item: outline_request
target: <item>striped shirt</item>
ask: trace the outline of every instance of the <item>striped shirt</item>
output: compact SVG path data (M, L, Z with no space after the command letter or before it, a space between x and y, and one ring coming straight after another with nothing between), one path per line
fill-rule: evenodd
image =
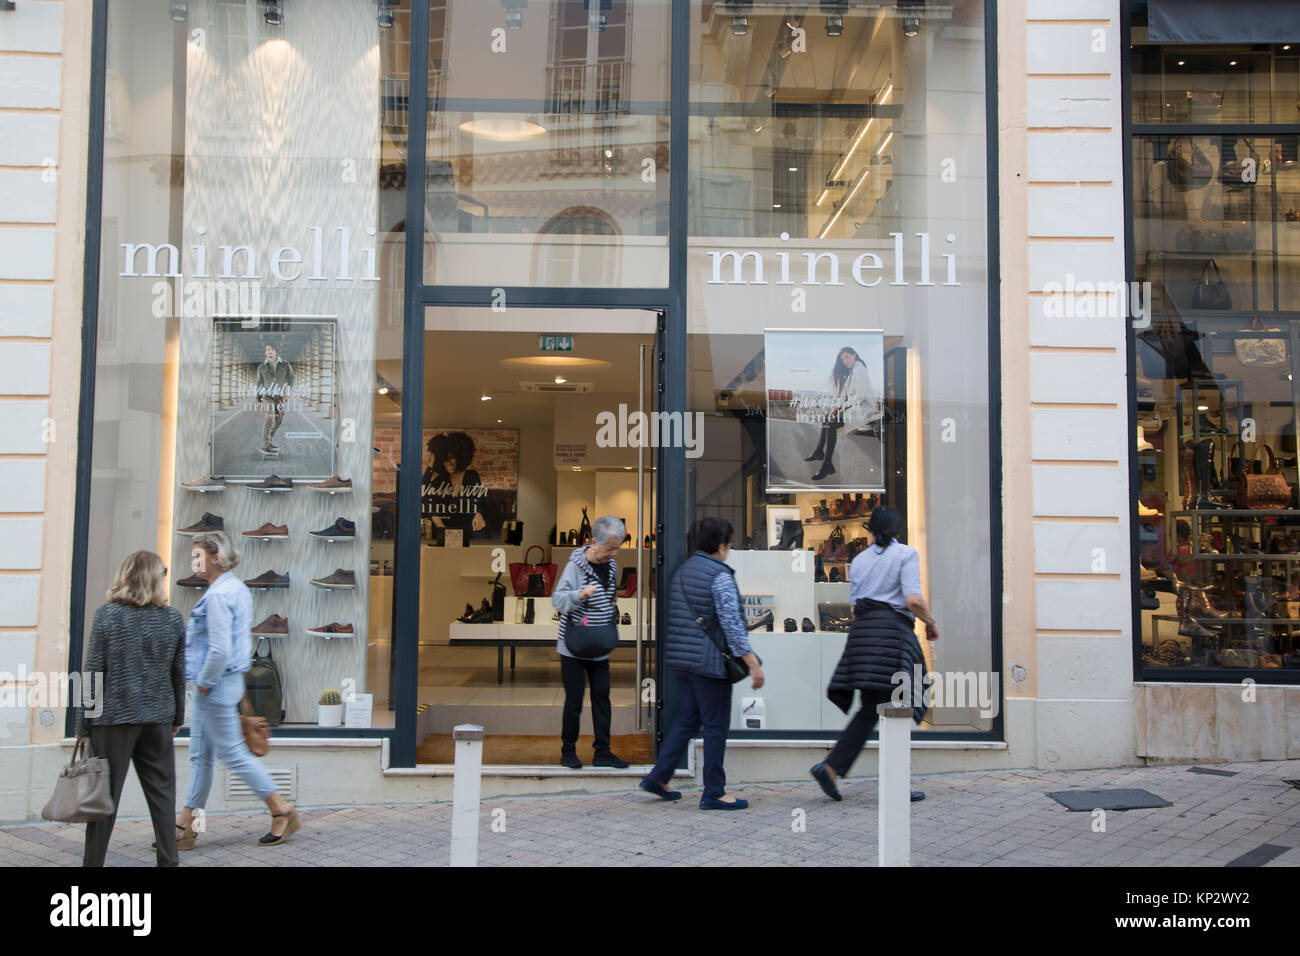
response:
M93 717L101 702L85 700L77 713L76 736L87 736L91 725L162 724L177 726L184 724L185 702L185 629L183 617L176 608L108 603L96 609L82 671L88 674L103 674L102 710Z

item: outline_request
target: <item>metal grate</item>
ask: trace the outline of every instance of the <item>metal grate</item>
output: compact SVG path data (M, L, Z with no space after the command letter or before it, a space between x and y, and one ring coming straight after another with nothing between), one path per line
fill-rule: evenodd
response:
M229 802L262 802L244 781L226 768L224 797ZM297 776L296 768L286 769L267 769L281 797L291 802L295 802L297 798L296 788Z

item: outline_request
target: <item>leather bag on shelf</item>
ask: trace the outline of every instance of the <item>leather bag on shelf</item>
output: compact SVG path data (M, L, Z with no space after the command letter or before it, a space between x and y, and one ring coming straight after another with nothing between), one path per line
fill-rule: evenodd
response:
M111 791L109 762L106 758L94 756L88 742L77 740L69 764L61 769L52 795L42 810L42 818L55 822L74 823L89 822L111 816L115 811Z
M245 672L246 700L252 709L250 713L264 719L270 727L278 726L284 718L283 683L281 674L272 654L270 642L260 637L251 660L249 670ZM265 656L261 653L264 640L267 648Z
M1154 379L1183 379L1196 376L1209 377L1210 373L1197 344L1201 336L1199 332L1189 329L1177 318L1166 314L1154 321L1151 328L1138 336L1138 349L1142 372L1146 377Z
M1216 261L1209 258L1203 268L1201 276L1197 283L1192 299L1193 308L1203 310L1229 310L1232 306L1232 300L1226 285L1222 280ZM1213 271L1213 277L1209 274Z
M1268 328L1259 316L1254 316L1249 327L1239 331L1247 334L1234 339L1234 350L1238 359L1243 365L1261 368L1279 367L1288 364L1286 340L1285 333L1279 328ZM1258 333L1275 333L1277 337L1261 337Z
M544 562L532 563L530 559L531 551L535 549L542 551L545 559L545 549L537 545L528 547L523 562L510 562L510 579L516 596L525 597L550 597L558 569L554 563Z
M1239 508L1254 510L1282 510L1290 506L1292 492L1282 473L1276 457L1269 445L1260 444L1238 487L1237 504ZM1268 452L1268 460L1266 464L1258 461L1260 451Z
M1212 164L1197 144L1193 140L1182 138L1172 138L1169 144L1167 154L1167 174L1170 184L1181 189L1192 189L1204 187L1214 180L1214 173Z

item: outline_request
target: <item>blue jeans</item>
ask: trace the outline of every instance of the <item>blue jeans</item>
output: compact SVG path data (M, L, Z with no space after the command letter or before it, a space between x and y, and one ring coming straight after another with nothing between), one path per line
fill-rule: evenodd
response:
M249 752L243 738L237 707L245 692L244 673L232 673L224 676L206 695L195 693L190 730L190 749L191 774L184 806L197 809L204 808L212 785L215 761L218 757L254 791L258 798L264 800L276 791L276 786L260 761Z
M649 774L650 778L666 786L691 741L702 726L704 743L704 796L718 799L725 795L726 776L723 764L731 709L732 684L726 679L709 677L678 669L673 669L681 697L681 709L675 722L666 735L655 766Z

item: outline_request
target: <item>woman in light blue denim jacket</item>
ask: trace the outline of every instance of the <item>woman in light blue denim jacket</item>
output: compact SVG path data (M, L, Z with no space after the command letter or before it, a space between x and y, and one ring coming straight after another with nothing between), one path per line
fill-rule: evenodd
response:
M193 573L208 582L208 588L191 613L186 632L186 677L196 688L190 732L191 775L185 803L178 822L178 850L192 849L196 839L193 823L194 811L204 809L211 785L217 756L268 805L272 816L270 831L257 841L264 846L280 844L301 825L298 814L277 792L275 785L260 761L249 752L244 740L237 707L245 694L245 673L250 667L252 651L252 597L246 585L231 572L241 557L224 532L210 532L194 537L191 555Z

